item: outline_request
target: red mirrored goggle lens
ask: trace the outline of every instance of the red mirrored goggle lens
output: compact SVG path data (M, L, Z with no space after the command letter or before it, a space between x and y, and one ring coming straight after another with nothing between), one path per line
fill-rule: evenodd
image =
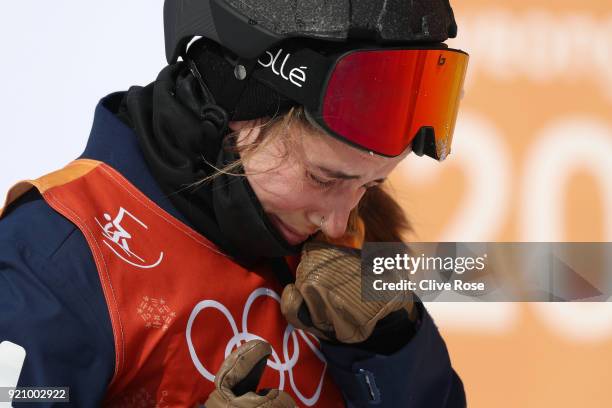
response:
M411 49L407 50L370 50L358 51L345 55L335 66L327 85L320 112L322 120L330 130L352 143L386 156L396 156L405 151L421 128L427 126L434 129L438 158L442 160L449 152L469 55L461 51L449 49Z

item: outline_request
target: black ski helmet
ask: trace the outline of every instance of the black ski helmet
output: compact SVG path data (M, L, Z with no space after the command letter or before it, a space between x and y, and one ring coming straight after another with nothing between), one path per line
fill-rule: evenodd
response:
M206 37L234 53L238 57L248 59L256 58L282 40L293 38L308 38L338 42L344 42L353 38L373 40L380 44L391 43L439 43L456 36L457 26L448 0L312 0L305 1L290 0L166 0L164 6L165 47L167 61L172 64L184 53L189 42L196 36Z

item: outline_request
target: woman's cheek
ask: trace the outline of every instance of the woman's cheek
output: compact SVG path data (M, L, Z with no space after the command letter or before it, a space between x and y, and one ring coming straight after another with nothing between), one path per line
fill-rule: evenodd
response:
M249 176L249 181L254 192L266 212L273 212L293 210L300 208L300 198L302 195L300 189L296 187L295 183L291 183L286 178L276 174L266 173L268 174L260 174Z
M312 193L298 184L282 182L276 185L275 187L267 197L267 199L273 208L279 211L287 212L301 210L310 207L313 200Z
M304 177L304 169L296 163L287 161L274 170L249 176L249 179L256 194L265 211L275 213L287 213L301 211L308 209L316 208L318 202L324 199L322 192L317 186L313 186L311 182Z

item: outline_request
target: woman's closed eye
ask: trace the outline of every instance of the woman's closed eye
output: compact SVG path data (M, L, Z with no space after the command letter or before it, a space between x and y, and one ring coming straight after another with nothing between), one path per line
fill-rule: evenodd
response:
M312 172L306 171L306 175L309 180L318 187L324 189L331 188L339 179L326 179L322 177L314 175ZM371 188L382 184L386 179L378 179L365 184L360 187L367 189Z
M319 177L308 171L306 171L306 175L308 179L316 185L321 188L328 188L334 185L336 181L336 179L324 179L320 177Z

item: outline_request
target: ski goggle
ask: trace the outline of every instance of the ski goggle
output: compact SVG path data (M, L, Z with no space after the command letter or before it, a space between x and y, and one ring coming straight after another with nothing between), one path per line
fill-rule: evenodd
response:
M392 157L400 155L410 146L417 155L425 154L439 160L444 160L449 153L469 57L467 53L459 50L444 48L407 48L359 49L332 56L325 56L308 49L293 51L280 48L275 51L269 51L257 61L261 68L253 75L260 80L276 88L279 92L305 106L308 117L327 132L353 145L381 155Z

